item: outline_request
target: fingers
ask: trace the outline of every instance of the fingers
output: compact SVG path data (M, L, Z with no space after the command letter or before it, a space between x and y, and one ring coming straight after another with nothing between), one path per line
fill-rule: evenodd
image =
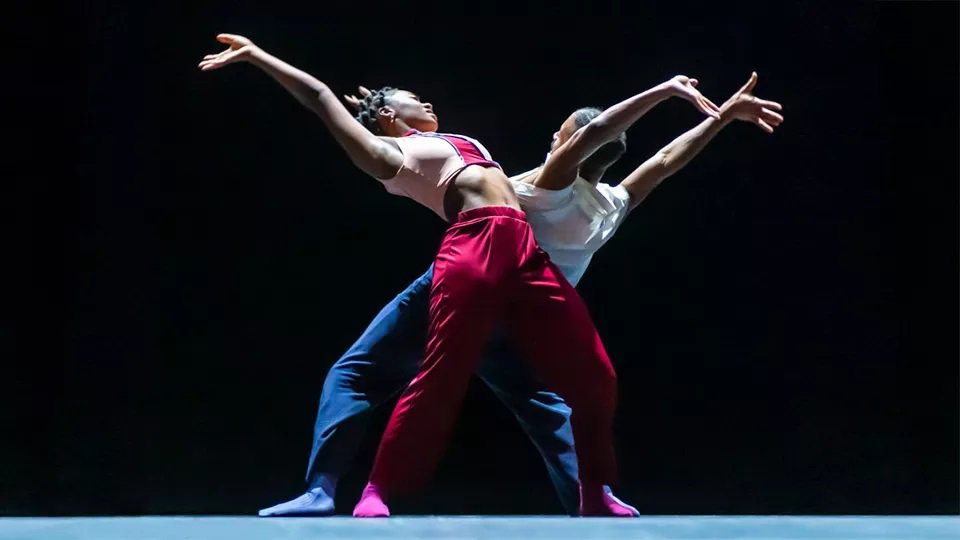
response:
M360 111L360 106L361 100L357 96L353 95L348 95L344 94L344 100L356 111Z
M782 110L782 105L776 102L755 98L755 103L756 103L763 107L771 110L780 111Z
M221 62L215 60L213 61L201 62L198 67L203 71L209 71L207 70L217 69L224 66L225 64Z
M716 111L719 112L720 108L714 103L705 96L701 95L706 102Z
M705 98L704 97L705 104L709 110L708 115L715 119L720 120L721 118L720 113L720 109L714 104Z
M215 55L206 55L202 61L198 65L202 70L209 69L210 65L218 64L223 53Z
M230 48L224 50L219 53L205 55L203 59L204 60L210 60L222 57L223 56L232 51L231 50Z
M754 121L759 127L768 133L773 133L774 130L772 126L771 126L762 119L758 118Z
M217 55L208 55L203 59L198 66L203 72L211 69L216 69L229 63L236 59L241 53L240 51L231 51L229 49Z
M714 103L699 92L696 88L698 84L698 79L688 78L683 86L685 87L682 91L691 102L703 113L716 119L720 119L720 108Z
M699 110L705 114L714 118L720 120L719 109L708 100L704 97L702 95L698 95L695 101L695 104Z
M705 109L706 114L715 118L719 119L720 108L705 96L697 91L696 93L698 101L702 104Z
M252 43L250 40L242 36L231 34L221 33L216 36L217 41L230 45L227 49L216 55L212 54L205 55L203 59L198 66L202 71L216 69L240 59L245 55L249 53Z
M783 121L783 116L777 113L765 108L761 108L761 113L760 118L770 124L776 126L780 125Z
M362 98L355 95L345 95L343 96L345 100L354 110L359 111L361 107ZM358 90L359 94L365 98L371 94L372 92L363 85L358 85Z
M758 78L758 74L754 71L745 85L741 88L740 93L751 93L753 89L756 85Z

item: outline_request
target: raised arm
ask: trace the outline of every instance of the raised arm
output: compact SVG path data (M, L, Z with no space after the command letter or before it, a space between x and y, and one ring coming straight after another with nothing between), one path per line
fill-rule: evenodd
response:
M759 99L751 94L757 82L757 75L754 71L746 84L725 102L720 108L720 119L708 118L667 145L646 161L621 182L630 194L630 206L631 210L641 203L663 180L680 170L698 154L716 134L734 120L750 121L768 133L772 133L775 126L779 126L784 119L777 111L783 110L779 103Z
M560 190L570 185L576 178L579 168L583 161L601 146L617 137L657 104L673 96L683 97L704 113L713 117L718 117L719 108L696 90L697 80L681 75L634 96L607 109L586 125L577 130L568 140L553 152L534 183L538 187L555 190Z
M305 72L296 68L269 54L245 37L231 34L219 34L216 39L230 47L218 54L206 55L199 65L202 71L217 69L235 62L248 62L263 70L287 90L302 104L318 115L356 166L368 174L377 178L392 178L401 167L403 156L395 146L377 137L357 122L327 85Z

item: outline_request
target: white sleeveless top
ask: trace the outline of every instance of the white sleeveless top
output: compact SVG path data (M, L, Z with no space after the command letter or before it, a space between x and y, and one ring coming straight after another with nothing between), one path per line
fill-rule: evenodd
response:
M579 176L570 186L561 190L547 190L516 180L529 173L524 173L510 179L540 247L546 251L570 283L575 286L580 280L588 267L594 253L610 239L629 213L630 197L625 187L600 183L594 186Z

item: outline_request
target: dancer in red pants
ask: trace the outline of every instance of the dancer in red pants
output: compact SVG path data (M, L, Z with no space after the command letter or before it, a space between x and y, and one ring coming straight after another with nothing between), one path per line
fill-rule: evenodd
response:
M200 66L203 71L246 60L267 72L305 105L317 113L358 167L381 181L390 192L412 198L452 222L442 241L434 266L426 351L419 373L402 394L387 427L368 484L353 514L360 517L389 516L385 500L391 494L420 487L432 472L444 448L470 378L495 324L502 322L540 378L569 403L580 473L581 515L630 516L634 513L603 491L604 484L615 484L617 473L611 432L616 399L616 376L582 300L536 242L508 179L479 143L467 137L436 133L437 119L431 107L409 91L386 88L369 95L360 126L324 83L264 52L247 38L222 33L217 39L230 46L226 51L205 57ZM591 129L575 134L577 152L588 154L614 137L655 104L676 94L690 100L706 113L718 117L717 108L696 91L694 82L681 75L632 98ZM577 173L568 167L580 158L560 151L545 167L542 175Z

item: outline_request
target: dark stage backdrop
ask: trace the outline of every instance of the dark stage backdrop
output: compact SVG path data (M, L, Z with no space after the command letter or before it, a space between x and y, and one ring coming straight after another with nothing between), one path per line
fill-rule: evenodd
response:
M757 95L783 102L786 121L772 137L747 124L732 124L685 169L658 188L601 251L580 286L619 373L620 397L616 428L623 475L618 492L647 514L952 513L958 511L957 2L858 3L842 6L794 1L709 8L656 6L607 18L456 18L395 3L381 8L358 2L352 18L326 16L320 1L296 9L205 4L183 9L86 5L86 86L68 90L83 103L79 160L73 177L38 183L30 217L36 230L37 299L52 307L31 311L15 338L24 395L4 406L11 421L0 446L0 514L250 513L300 493L318 397L326 371L385 302L427 268L444 229L443 222L411 201L394 196L353 168L320 122L264 74L246 64L204 74L195 67L204 54L221 50L216 32L238 32L345 93L359 84L409 87L434 103L443 130L475 136L513 174L540 164L555 129L575 107L613 103L679 73L699 78L701 90L719 104L758 70ZM559 513L560 509L537 453L485 387L473 383L448 452L426 493L395 502L397 513ZM686 103L674 99L657 107L629 131L629 152L606 179L613 182L702 118ZM354 469L340 484L339 511L350 512L366 477L389 407L379 411Z

